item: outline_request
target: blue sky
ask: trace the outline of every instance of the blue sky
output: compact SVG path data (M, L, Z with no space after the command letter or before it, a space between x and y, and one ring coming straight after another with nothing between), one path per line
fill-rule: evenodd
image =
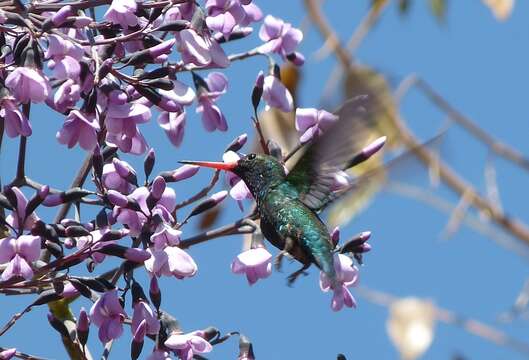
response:
M441 25L431 16L425 2L416 1L407 17L401 18L392 4L357 52L357 60L379 70L395 83L411 72L419 74L452 103L490 133L527 154L529 150L527 140L527 95L529 52L527 48L529 29L526 16L529 6L527 2L518 1L509 21L500 24L480 1L450 1L446 22ZM189 250L199 266L197 277L187 280L163 279L163 307L177 317L187 331L214 325L224 332L239 330L253 341L257 357L261 359L331 359L341 351L350 359L363 358L391 359L399 357L386 334L387 310L358 297L359 309L333 313L329 308L330 296L319 291L317 270L313 269L292 288L286 286L286 275L297 268L298 264L288 264L284 273L277 273L251 287L243 277L231 274L228 266L241 249L241 237L217 239ZM448 219L447 215L418 202L387 191L374 198L373 204L341 231L346 236L368 229L373 232L373 248L361 270L361 284L400 296L418 296L431 299L438 305L491 324L522 340L527 339L527 323L520 320L510 324L498 323L498 315L509 308L529 273L526 259L499 246L491 240L464 227L448 240L441 239L440 235ZM155 122L142 127L147 140L157 151L157 171L175 168L179 159L219 159L226 144L238 134L251 131L249 95L257 72L267 66L263 57L233 64L226 74L230 81L230 91L220 102L230 127L227 133L206 134L192 108L189 114L185 139L182 148L173 148ZM40 181L62 189L68 185L84 155L80 149L68 151L54 140L63 118L37 106L32 116L34 131L28 146L28 174ZM28 353L57 359L65 356L57 337L45 320L45 308L40 308L28 314L7 334L0 339L0 346L15 346ZM434 341L425 359L447 359L458 352L470 358L523 358L515 352L496 346L454 327L438 324ZM464 132L453 127L444 139L442 157L483 192L484 188L483 172L488 151ZM299 101L302 107L317 107L327 77L335 62L332 57L320 62L312 56L322 43L319 35L312 27L305 35L301 50L307 58ZM527 195L524 189L529 176L503 160L494 157L503 207L523 220L529 221L526 211ZM419 93L412 91L402 105L402 113L410 126L421 139L434 135L446 118ZM368 2L326 1L325 12L342 39L346 39L365 13ZM302 2L257 1L264 11L299 26L304 16ZM0 159L2 182L12 177L17 143L7 140ZM398 180L428 187L427 176L420 166L413 164L398 174ZM0 300L1 308L0 323L30 302L29 298L4 298ZM212 173L202 170L195 180L174 188L181 200L204 185ZM235 358L238 350L236 339L215 347L211 359ZM229 203L216 225L228 223L241 217L235 203ZM128 333L113 348L114 358L128 358ZM102 350L93 327L89 343L93 356L98 357ZM434 192L454 204L459 200L449 189L441 186ZM252 38L229 47L238 51L246 44L249 48L259 42L256 33ZM83 300L74 305L74 310L91 305ZM187 227L185 237L193 235L195 229ZM140 160L126 157L139 166ZM43 212L42 217L53 215Z

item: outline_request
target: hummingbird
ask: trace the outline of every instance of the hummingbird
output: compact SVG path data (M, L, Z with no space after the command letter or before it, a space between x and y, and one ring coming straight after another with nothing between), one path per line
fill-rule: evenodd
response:
M334 286L339 286L334 265L334 256L335 248L328 229L318 214L337 196L333 189L335 175L338 171L347 169L366 160L383 147L387 137L379 138L362 148L359 141L351 140L367 133L363 120L368 114L367 110L361 105L362 99L353 99L345 111L340 110L338 120L320 135L304 145L305 151L287 174L282 161L271 155L250 153L233 162L181 161L179 162L233 172L243 180L256 201L256 211L259 216L261 232L270 243L281 251L276 259L276 266L280 267L282 257L288 255L300 262L303 266L288 277L289 286L314 263L326 275Z

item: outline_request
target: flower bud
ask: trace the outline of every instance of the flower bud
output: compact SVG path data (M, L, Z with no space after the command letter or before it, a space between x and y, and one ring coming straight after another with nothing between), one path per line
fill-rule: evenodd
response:
M151 301L155 307L157 311L158 311L161 304L161 292L158 283L157 277L153 276L151 279L149 290L149 296Z
M144 342L144 338L146 334L147 328L147 323L146 319L145 319L141 321L133 335L133 339L131 343L131 359L134 360L138 359L141 353L143 346Z
M99 249L98 248L98 252L108 255L114 256L129 260L136 263L142 263L151 257L150 253L145 250L137 248L129 248L121 245L115 244L109 244Z
M155 153L154 149L151 148L148 152L146 158L145 156L144 165L144 171L146 178L148 178L152 172L153 168L155 164Z
M193 176L199 171L200 167L195 165L184 165L179 168L167 174L163 174L162 176L166 181L167 182L176 182L184 180Z
M115 157L112 161L117 173L124 179L128 181L130 183L136 186L138 186L136 173L135 172L130 166L123 161L120 160L116 158Z
M84 307L82 307L80 311L79 317L77 321L77 335L80 343L81 343L84 347L86 343L88 338L90 321Z
M248 137L246 133L243 133L237 137L228 145L224 151L225 152L231 151L236 152L240 150L246 143Z
M67 17L74 15L74 12L72 6L68 5L66 5L59 9L56 13L52 15L51 20L51 21L55 27L59 27L62 23L64 23Z
M388 138L384 136L377 139L365 147L349 161L345 167L345 169L350 168L359 164L365 161L378 152L384 145L387 139Z
M257 108L260 102L263 92L264 79L264 75L263 71L260 71L256 79L255 85L253 89L251 97L252 101L252 104L254 108L254 111L257 112Z

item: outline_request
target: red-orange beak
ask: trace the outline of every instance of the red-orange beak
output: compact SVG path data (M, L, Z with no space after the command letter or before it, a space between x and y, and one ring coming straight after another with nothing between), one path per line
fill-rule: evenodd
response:
M221 170L225 170L230 171L234 169L237 165L237 162L217 162L197 161L178 161L183 164L196 165L203 167L207 167L216 169Z

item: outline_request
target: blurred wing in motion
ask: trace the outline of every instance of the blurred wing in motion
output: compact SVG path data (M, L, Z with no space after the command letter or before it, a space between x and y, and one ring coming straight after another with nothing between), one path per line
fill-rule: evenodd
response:
M369 106L369 99L365 96L357 96L344 104L336 114L340 118L320 136L310 143L307 149L289 173L286 179L300 192L302 201L313 210L318 211L328 203L333 197L333 186L336 173L349 167L351 159L361 151L363 147L369 143L370 136L368 120L372 112Z

